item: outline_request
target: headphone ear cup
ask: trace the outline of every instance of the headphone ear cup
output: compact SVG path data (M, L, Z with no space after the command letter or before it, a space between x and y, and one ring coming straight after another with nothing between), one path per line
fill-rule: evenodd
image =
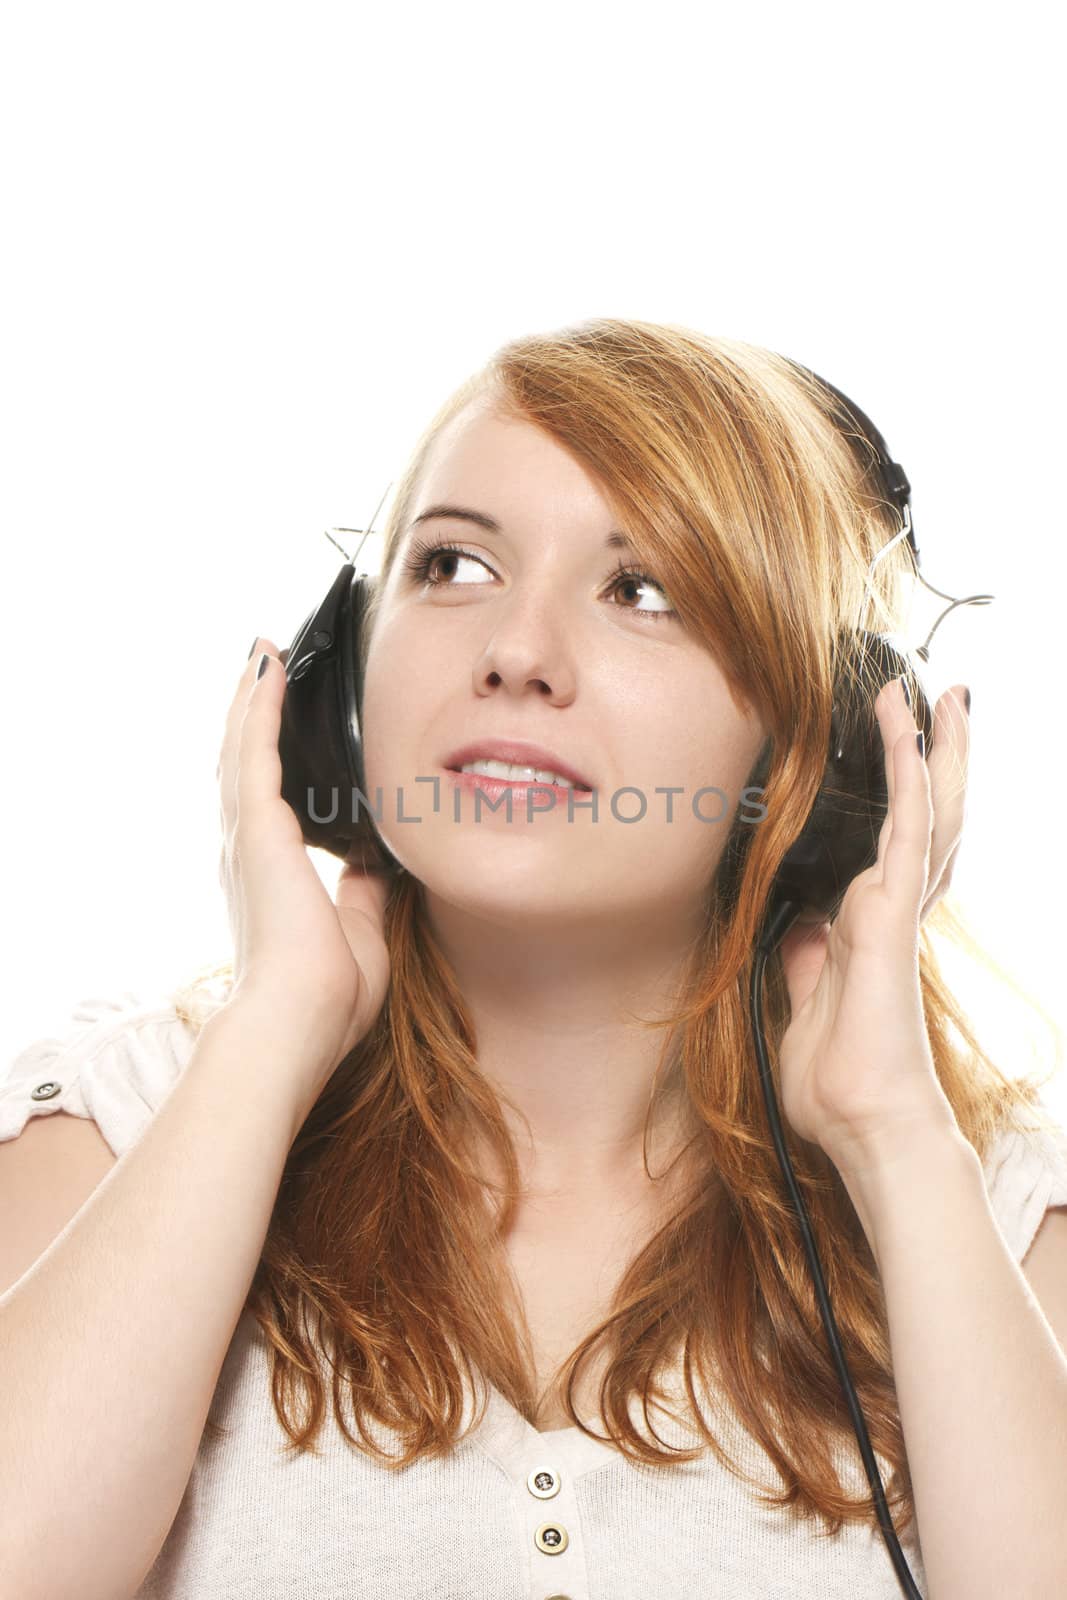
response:
M365 788L360 711L362 702L361 647L363 620L377 581L369 575L356 575L351 565L344 566L319 607L305 620L286 652L286 683L278 740L282 771L281 793L298 818L305 841L348 862L390 872L400 868L376 829Z
M930 750L934 718L927 698L905 659L884 637L862 632L846 645L836 675L837 686L831 718L831 738L823 779L805 826L783 858L773 885L771 900L792 900L805 908L800 921L833 921L851 881L876 861L879 835L889 808L885 747L872 703L886 683L903 675L908 681L915 718Z

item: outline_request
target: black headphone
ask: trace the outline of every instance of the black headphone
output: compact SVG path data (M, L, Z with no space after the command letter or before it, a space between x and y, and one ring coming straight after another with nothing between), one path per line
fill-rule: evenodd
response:
M884 744L871 708L879 690L893 678L905 676L928 757L932 741L934 713L906 658L883 636L856 629L842 636L834 671L835 693L825 774L805 826L779 864L755 953L750 987L750 1011L765 1102L776 1151L800 1225L828 1338L848 1404L882 1531L904 1593L912 1600L921 1600L893 1529L876 1463L835 1324L802 1195L795 1180L780 1122L764 1032L761 995L766 961L798 917L823 921L834 918L851 880L876 860L879 833L888 811ZM286 685L279 735L283 796L298 816L306 842L355 864L369 861L389 877L402 870L375 826L366 792L361 733L361 630L377 577L359 573L347 559L321 603L303 622L285 655ZM893 461L881 433L853 401L810 369L798 367L834 397L835 421L851 444L856 436L874 455L864 463L899 512L918 576L919 554L910 512L910 484L900 463ZM748 781L759 787L770 765L766 749ZM972 596L960 601L942 595L954 605L989 602L993 596ZM736 870L738 858L732 854L727 865ZM925 644L916 653L927 660Z

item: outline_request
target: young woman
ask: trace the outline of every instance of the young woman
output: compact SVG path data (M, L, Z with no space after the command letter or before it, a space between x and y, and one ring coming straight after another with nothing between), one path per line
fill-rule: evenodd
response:
M220 987L197 983L160 1003L88 1002L64 1037L35 1042L1 1083L0 1530L10 1593L42 1600L370 1595L481 1600L817 1595L823 1600L888 1600L902 1591L877 1520L761 1100L747 1001L754 946L778 863L803 826L826 772L836 638L855 623L888 634L901 625L911 558L902 540L870 571L900 526L822 385L771 351L670 326L606 319L508 344L448 402L420 440L394 501L364 646L363 740L368 792L389 797L378 826L393 868L343 869L331 900L280 790L281 651L259 637L236 689L221 749L222 868L235 946ZM913 1576L934 1599L1052 1595L1067 1566L1060 1502L1067 1463L1067 1139L1030 1081L1003 1074L983 1050L940 973L926 930L958 928L944 897L962 830L969 722L963 687L941 696L925 761L903 681L876 694L891 804L875 864L853 881L834 922L793 927L767 971L767 1025L789 1145L894 1523ZM741 796L761 762L769 762L758 823ZM532 775L552 805L527 804Z

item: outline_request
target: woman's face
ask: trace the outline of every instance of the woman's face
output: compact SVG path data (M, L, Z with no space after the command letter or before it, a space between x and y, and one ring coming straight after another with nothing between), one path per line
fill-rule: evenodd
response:
M605 542L616 525L609 505L582 466L539 427L499 416L483 398L459 415L435 442L388 580L370 643L363 699L363 742L368 801L383 797L380 830L394 855L434 896L502 924L562 921L610 926L652 913L697 918L739 804L752 817L741 792L766 733L761 721L738 710L711 652L670 613L671 598L638 576L613 576L617 564L637 558ZM594 793L511 790L511 816L446 769L454 752L475 741L494 738L532 742L552 753L590 783ZM424 578L405 569L419 543L460 546L465 555L437 555ZM500 531L449 516L411 523L432 507L445 504L483 513Z

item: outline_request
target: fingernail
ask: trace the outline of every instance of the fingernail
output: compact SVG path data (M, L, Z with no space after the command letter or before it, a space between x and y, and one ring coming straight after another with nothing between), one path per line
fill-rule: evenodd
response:
M921 729L916 735L917 748L921 758L925 758L925 745L924 734Z
M259 663L256 675L257 680L262 677L267 668L270 658L269 653L264 653Z
M910 708L912 703L909 688L905 676L901 675L899 679L906 703Z
M253 639L253 643L248 653L246 660L250 660L258 640L259 636L258 635Z

